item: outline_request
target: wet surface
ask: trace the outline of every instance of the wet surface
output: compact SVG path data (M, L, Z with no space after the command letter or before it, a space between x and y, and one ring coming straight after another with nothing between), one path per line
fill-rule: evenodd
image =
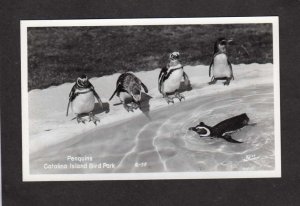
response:
M187 171L191 172L202 171L244 171L273 170L275 165L274 148L274 123L273 86L252 86L243 89L211 95L204 95L191 100L176 103L148 113L151 118L142 114L130 119L110 124L45 149L31 155L30 162L30 173L35 174L93 173L130 172L182 172ZM257 123L256 126L248 126L233 134L232 138L244 142L240 144L234 144L218 138L200 137L194 132L188 130L188 128L197 124L202 121L209 125L214 125L225 119L243 113L247 113L251 123ZM80 162L68 160L67 156L78 157L92 157L92 160ZM45 169L45 164L50 165L67 165L67 168ZM80 168L71 168L70 164L78 164Z

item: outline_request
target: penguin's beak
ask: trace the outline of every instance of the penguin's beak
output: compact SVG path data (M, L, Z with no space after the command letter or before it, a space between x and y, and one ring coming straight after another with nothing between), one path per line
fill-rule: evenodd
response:
M191 127L187 130L192 131L196 131L196 128L195 127Z

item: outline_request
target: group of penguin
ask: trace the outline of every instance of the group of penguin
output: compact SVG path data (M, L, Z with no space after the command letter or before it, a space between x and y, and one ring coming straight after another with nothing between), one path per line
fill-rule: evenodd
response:
M85 114L89 114L89 121L91 121L95 124L100 121L93 113L96 98L101 108L103 108L101 99L88 79L87 75L83 75L78 77L75 84L72 88L69 95L69 100L67 110L67 115L68 117L69 106L71 105L72 110L76 117L78 123L85 123L86 120L81 116ZM180 56L180 52L172 52L169 56L169 62L165 67L161 69L158 79L158 89L167 103L174 103L174 98L176 98L180 101L186 98L178 92L183 78L185 85L189 84L189 79L186 73L184 72L183 67L179 60ZM128 112L140 108L141 97L143 88L145 93L148 93L148 89L144 83L132 73L126 72L119 76L116 84L116 88L109 101L116 95L118 96L124 107ZM209 67L209 76L212 76L209 85L214 84L219 80L225 80L224 85L229 85L230 81L234 79L231 62L230 64L226 51L227 46L230 41L224 38L219 38L214 45L214 52L212 60ZM202 122L198 126L189 129L196 132L201 136L213 135L213 127L206 126ZM230 142L241 143L229 137L227 129L222 127L223 128L222 132L216 132L215 136L223 138ZM249 118L243 115L241 122L237 127L240 128L247 125ZM129 104L124 100L129 98L132 100ZM228 121L226 125L229 130L232 130L232 126L228 128ZM234 126L233 130L237 130Z

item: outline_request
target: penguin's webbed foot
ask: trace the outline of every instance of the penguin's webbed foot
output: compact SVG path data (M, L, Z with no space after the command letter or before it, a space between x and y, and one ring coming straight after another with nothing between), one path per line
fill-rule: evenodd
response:
M216 83L217 81L218 80L213 80L207 84L212 85Z
M170 96L165 96L164 98L168 104L171 103L175 104L174 103L174 102L173 98L169 97Z
M134 109L138 109L139 107L139 105L137 103L133 102L132 101L131 107Z
M176 92L175 97L179 99L180 102L183 98L185 101L185 99L184 95L180 94L181 93L177 93Z
M85 124L86 120L83 118L79 116L76 117L78 125L80 123L81 123Z
M230 79L229 78L227 79L226 80L223 84L225 85L223 86L228 86L230 83Z
M89 121L92 121L96 126L98 121L99 123L100 121L100 119L93 114L91 112L89 115Z
M133 106L128 106L127 104L123 104L123 105L127 112L131 112L129 111L134 112L134 110Z
M234 139L229 135L226 135L222 136L222 138L229 142L234 143L244 143L239 141L238 141Z

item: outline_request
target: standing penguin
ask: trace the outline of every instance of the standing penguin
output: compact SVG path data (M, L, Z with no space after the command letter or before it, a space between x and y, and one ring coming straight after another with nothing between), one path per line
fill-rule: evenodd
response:
M175 98L178 98L180 101L186 98L181 94L180 94L178 90L179 90L182 78L184 78L186 85L189 83L189 79L185 72L184 72L182 64L179 61L180 53L178 52L172 52L169 56L169 60L170 60L166 67L162 68L159 75L158 82L158 87L159 91L163 96L169 105L169 102L174 103L173 97L172 99L169 95L175 93Z
M85 123L86 120L81 117L82 114L89 114L89 121L93 121L96 125L98 120L100 122L99 118L97 118L93 113L95 100L95 96L100 106L102 107L102 102L99 96L96 92L93 86L89 81L87 76L85 74L77 78L77 80L75 84L72 88L69 95L69 102L68 104L66 116L68 116L69 107L71 102L72 111L76 114L77 123L81 123L79 122Z
M213 57L211 63L209 67L209 78L211 75L211 69L212 71L212 77L210 83L209 81L210 86L211 84L215 84L218 80L226 80L223 85L229 85L232 78L233 80L234 78L233 73L232 66L228 58L226 51L228 43L231 41L224 38L219 38L215 43L214 48L214 52Z
M148 90L146 86L142 83L140 79L135 76L134 74L126 72L126 73L121 74L118 79L116 85L116 89L110 98L109 101L113 98L116 93L124 107L128 112L138 108L140 107L141 95L141 93L142 87L147 94ZM131 106L127 105L126 99L130 99L129 98L131 99Z

